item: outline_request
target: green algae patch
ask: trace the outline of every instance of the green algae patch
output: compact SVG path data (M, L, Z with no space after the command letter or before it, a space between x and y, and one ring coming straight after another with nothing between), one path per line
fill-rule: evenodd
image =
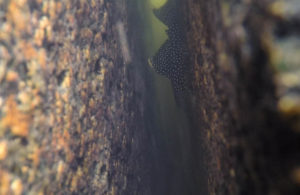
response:
M149 1L151 5L152 6L157 9L162 7L167 1L168 0L149 0Z
M165 4L166 0L160 0L162 1L156 0L147 0L147 1L143 3L143 13L146 17L145 18L145 27L144 34L145 38L146 54L148 56L153 56L158 50L161 46L168 38L166 31L169 28L165 25L154 15L153 10L157 9Z

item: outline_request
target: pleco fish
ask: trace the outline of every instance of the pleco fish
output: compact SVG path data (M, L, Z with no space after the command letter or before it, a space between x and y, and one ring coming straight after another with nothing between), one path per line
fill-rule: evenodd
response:
M179 13L179 3L175 2L179 0L168 0L166 4L162 7L153 11L156 17L169 28L166 31L168 38L153 57L149 59L149 62L157 73L167 77L171 81L177 104L181 105L187 90L187 79L186 79L188 67L188 54L186 45L185 40L184 26L182 17Z

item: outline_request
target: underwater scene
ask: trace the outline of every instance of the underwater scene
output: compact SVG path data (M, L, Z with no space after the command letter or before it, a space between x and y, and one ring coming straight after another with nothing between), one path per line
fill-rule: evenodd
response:
M295 195L300 193L300 0L223 0L85 0L0 0L0 195L75 195L79 194L124 195Z

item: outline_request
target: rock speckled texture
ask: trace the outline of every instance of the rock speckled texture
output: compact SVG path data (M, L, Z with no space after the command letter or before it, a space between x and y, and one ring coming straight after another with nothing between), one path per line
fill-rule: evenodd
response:
M285 123L278 112L272 73L272 27L280 26L289 31L276 30L281 37L292 31L297 37L300 31L291 24L300 24L298 16L287 16L281 12L280 6L267 0L233 1L219 1L193 0L179 1L186 31L178 33L176 25L168 24L170 41L166 47L175 51L174 62L182 51L177 41L178 35L185 34L192 68L190 75L191 92L187 97L186 111L190 128L188 132L179 133L170 128L163 141L155 140L153 134L159 137L163 133L155 126L154 93L150 78L143 73L147 59L137 53L142 50L135 21L136 16L128 11L133 9L125 1L101 0L59 0L0 0L0 194L146 194L174 194L186 191L190 194L206 194L206 187L210 194L299 194L300 176L299 133ZM172 63L163 74L168 72L169 78L180 81L177 87L181 86L182 63L177 67ZM159 57L163 64L170 65L165 51ZM130 35L128 40L120 40L120 36ZM182 179L185 171L190 178ZM183 145L188 144L187 149L178 144L182 141ZM177 124L172 120L170 127ZM175 114L167 111L165 115ZM183 150L188 152L181 156ZM179 165L183 161L186 166ZM165 24L169 21L162 19Z
M277 32L286 29L281 27L299 22L283 12L285 3L266 1L220 1L188 0L184 5L186 20L188 30L187 34L189 49L192 57L193 71L193 93L191 97L190 113L193 118L195 127L194 133L194 143L198 143L198 148L204 147L208 178L209 194L299 194L299 183L295 182L295 175L299 176L297 171L300 163L299 152L299 145L300 135L281 117L277 106L276 87L273 80L274 46L274 40ZM299 35L292 24L286 32Z
M126 6L124 1L117 2L100 0L78 1L9 0L11 1L0 1L0 179L0 194L124 194L129 188L132 193L144 194L148 187L141 187L137 180L144 177L145 173L144 164L137 152L144 150L140 142L147 143L142 136L142 115L141 110L140 99L134 97L134 90L140 90L135 85L121 54L120 43L115 23L120 22L126 27ZM128 175L135 175L128 179Z

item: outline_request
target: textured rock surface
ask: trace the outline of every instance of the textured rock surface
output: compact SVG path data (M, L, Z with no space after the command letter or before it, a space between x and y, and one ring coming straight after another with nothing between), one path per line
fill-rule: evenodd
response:
M124 1L117 2L100 0L82 1L66 1L13 0L9 1L0 1L0 156L0 194L123 194L128 190L144 195L148 188L138 181L144 177L146 169L140 154L146 144L143 129L143 118L141 100L135 96L135 90L141 90L142 84L135 86L134 75L129 71L121 52L118 30L116 25L118 21L126 28L126 6ZM129 175L135 175L128 180Z
M211 194L299 194L299 185L290 175L298 175L292 171L300 165L299 150L299 136L283 119L278 112L275 86L273 80L272 67L275 53L274 48L275 31L283 29L275 26L290 26L289 17L282 12L285 4L279 4L268 1L201 1L188 0L184 5L188 32L187 34L190 53L193 66L193 92L191 96L191 115L193 115L195 128L194 135L194 143L204 143L207 154L205 160L207 164L209 190ZM297 34L297 30L288 29L289 33Z
M193 195L208 189L211 194L290 194L298 192L300 181L299 133L283 122L276 107L277 102L271 69L273 52L273 27L281 37L293 32L297 37L300 31L291 24L299 24L298 15L286 16L277 4L266 1L222 1L190 0L182 1L182 19L185 19L187 43L193 72L190 72L191 86L185 110L190 118L185 121L190 127L187 132L176 126L183 115L175 116L176 109L172 108L163 112L167 131L161 132L154 124L158 117L156 112L162 104L171 108L169 98L154 106L153 92L152 80L145 72L147 61L144 55L137 55L142 46L134 18L140 18L128 11L133 9L124 1L102 0L50 1L34 0L0 0L0 194L162 194L186 192ZM203 161L207 170L203 172ZM172 97L168 93L165 98ZM164 138L154 140L160 136Z

